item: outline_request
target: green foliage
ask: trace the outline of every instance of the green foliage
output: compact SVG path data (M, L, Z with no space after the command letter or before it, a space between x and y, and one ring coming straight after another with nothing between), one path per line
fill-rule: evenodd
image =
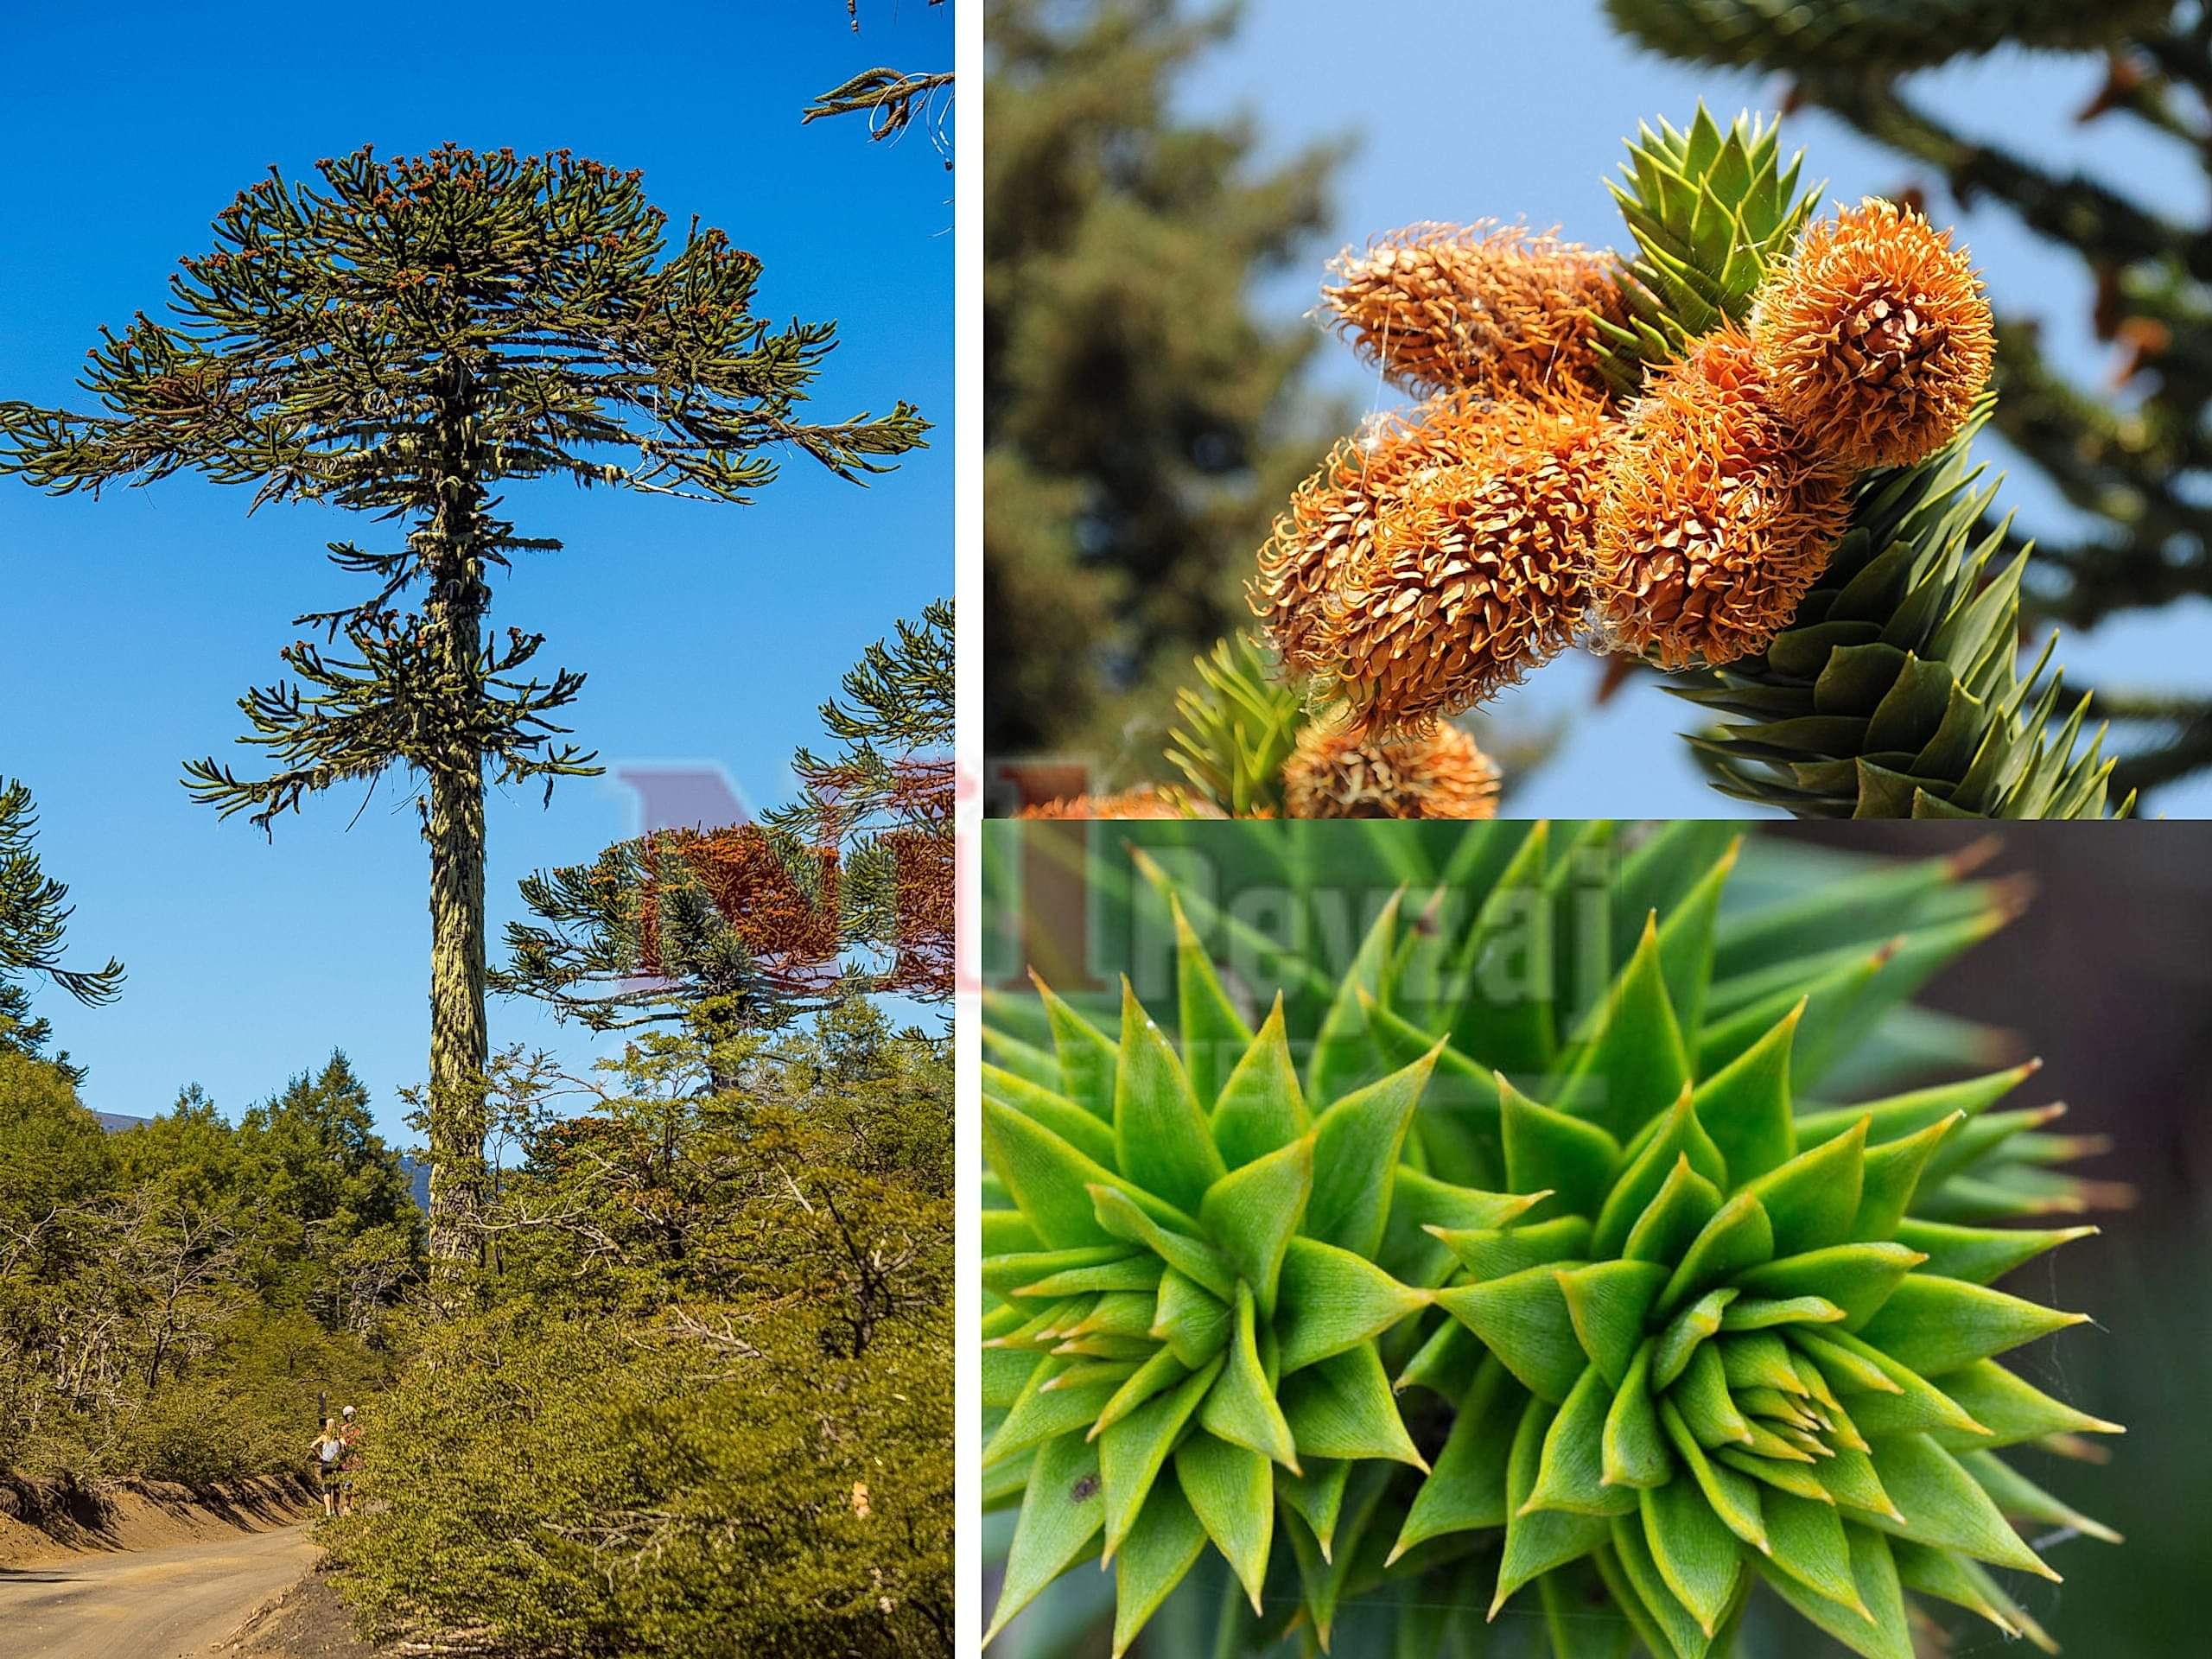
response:
M1687 134L1662 120L1657 133L1644 126L1630 143L1625 184L1608 182L1637 250L1619 270L1627 325L1599 319L1599 365L1616 393L1632 397L1641 385L1644 365L1666 363L1684 354L1690 341L1725 322L1745 316L1758 289L1773 268L1785 259L1815 205L1819 186L1799 189L1802 153L1782 160L1777 125L1741 118L1724 134L1701 105Z
M1316 336L1305 325L1268 326L1251 305L1252 283L1291 259L1323 221L1323 192L1340 152L1313 149L1269 168L1255 164L1255 136L1243 122L1198 124L1173 113L1175 84L1235 27L1230 8L1196 14L1167 0L1121 0L1071 11L1045 0L990 0L984 17L991 134L978 207L989 227L984 282L986 709L984 751L1010 756L1092 747L1114 759L1131 712L1156 705L1196 654L1238 625L1250 551L1320 447L1309 435L1285 430L1287 399Z
M1302 1625L1329 1644L1339 1618L1424 1651L1395 1603L1500 1606L1522 1591L1557 1659L1597 1651L1692 1659L1723 1650L1755 1586L1868 1659L1910 1659L1905 1592L1964 1604L2008 1632L2035 1631L1985 1565L2044 1572L2012 1525L2049 1519L2050 1500L1991 1454L2108 1428L1995 1364L1994 1356L2075 1321L1988 1287L1990 1281L2088 1230L1991 1227L2082 1205L2047 1166L2046 1112L2001 1107L2031 1065L1835 1106L1819 1104L1926 976L2001 925L2011 900L1950 861L1766 868L1751 907L1723 902L1738 858L1722 826L1680 823L1620 842L1616 826L1484 826L1439 839L1449 879L1386 902L1345 962L1268 979L1226 872L1135 860L1157 882L1174 965L1157 1021L1125 995L1118 1043L1095 992L1025 1012L994 1004L986 1033L986 1488L1021 1510L1007 1562L1001 1624L1071 1564L1103 1550L1116 1567L1118 1652L1212 1548L1229 1560L1254 1611L1224 1616L1224 1651L1262 1649ZM1306 886L1345 893L1366 837L1343 833Z
M1999 486L1981 484L1967 449L1986 412L1941 454L1916 467L1873 474L1861 485L1850 529L1792 623L1760 657L1738 661L1671 689L1731 721L1694 741L1724 793L1808 817L2037 818L2105 818L2113 760L2101 757L2103 728L2076 753L2091 697L2065 698L2059 674L2045 675L2056 635L2024 675L2018 657L2019 594L2029 551L2005 552L2005 526L1980 530Z
M861 1363L806 1354L719 1355L696 1341L602 1318L548 1317L519 1305L439 1328L404 1385L384 1399L366 1446L362 1490L392 1501L334 1529L343 1592L379 1629L397 1633L423 1619L495 1632L499 1641L537 1654L708 1656L715 1654L899 1656L950 1652L950 1384L943 1331L900 1337Z
M1246 635L1224 639L1194 662L1199 685L1179 690L1175 696L1179 724L1170 732L1166 758L1184 774L1198 795L1232 817L1250 817L1261 812L1283 817L1282 768L1293 753L1307 715L1305 696L1299 688L1283 683L1269 655Z
M122 334L105 334L85 384L105 408L99 416L0 404L0 466L58 493L199 469L220 482L256 486L256 501L315 500L415 521L406 550L382 554L333 543L334 562L379 584L374 598L312 621L346 634L352 661L297 641L282 655L307 692L280 683L244 701L256 744L281 763L270 778L245 782L211 759L188 769L194 793L226 813L251 809L263 824L315 791L402 764L426 775L488 765L508 782L574 775L589 759L556 737L551 716L575 698L582 677L522 677L543 639L513 632L504 647L479 636L483 594L461 605L463 639L442 638L438 588L449 609L518 550L550 548L490 513L491 495L503 482L543 477L741 502L776 476L768 448L789 445L847 479L878 473L921 442L926 424L903 402L887 416L810 425L799 410L836 340L834 324L791 323L779 333L751 309L763 268L719 231L693 228L671 257L663 213L646 200L638 175L569 157L447 149L384 162L366 149L318 164L319 184L295 186L272 173L218 216L214 251L188 259L170 283L174 326L138 316ZM400 615L392 601L425 585L432 600L422 616Z
M297 1470L320 1393L364 1397L390 1373L392 1306L421 1255L421 1230L397 1159L370 1130L364 1093L340 1055L232 1128L197 1090L187 1090L172 1112L120 1134L105 1134L59 1069L22 1056L0 1054L0 1466L88 1478L138 1475L194 1483Z
M46 874L33 848L36 823L34 803L28 787L15 779L0 779L0 1052L41 1056L52 1033L49 1021L31 1016L25 979L44 979L88 1006L108 1002L119 994L124 969L113 958L99 971L64 968L60 955L71 910L67 902L68 887ZM68 1067L66 1053L56 1061L75 1082L82 1074Z
M467 1627L547 1656L951 1653L951 1074L946 1042L889 1029L880 1014L857 999L824 1014L809 1034L747 1034L717 1058L690 1039L649 1033L606 1071L582 1112L550 1071L513 1056L494 1091L496 1141L514 1162L480 1223L488 1246L474 1312L431 1329L368 1436L364 1510L333 1537L348 1599L385 1635Z

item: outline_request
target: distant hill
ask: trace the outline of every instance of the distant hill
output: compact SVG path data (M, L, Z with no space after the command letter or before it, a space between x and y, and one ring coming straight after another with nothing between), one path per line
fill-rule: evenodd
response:
M429 1204L429 1167L404 1155L401 1159L402 1170L409 1178L411 1194L418 1209L427 1213ZM147 1118L95 1110L93 1115L103 1128L110 1133L119 1132L143 1126L152 1121Z

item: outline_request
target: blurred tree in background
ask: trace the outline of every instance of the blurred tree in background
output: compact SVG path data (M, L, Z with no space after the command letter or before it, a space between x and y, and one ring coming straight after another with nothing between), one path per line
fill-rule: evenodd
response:
M2212 174L2212 5L2148 0L2086 5L2038 0L1931 0L1908 9L1855 0L1788 10L1745 0L1606 0L1616 23L1640 43L1687 61L1774 71L1789 75L1791 101L1827 109L1942 186L1961 208L1998 204L2050 244L2078 257L2093 290L2094 334L2120 353L2114 385L2094 390L2075 384L2045 356L2033 317L1999 315L1994 425L2072 506L2105 523L2089 537L2037 535L2023 603L2024 621L2087 627L2122 613L2212 596L2212 222L2172 199L2150 207L2104 178L2042 166L2005 141L1984 142L1957 130L1936 101L1899 84L1913 72L2000 47L2105 51L2109 72L2079 122L2135 122L2164 137ZM2099 686L2094 712L2123 726L2123 755L2110 785L2114 799L2212 767L2212 690L2144 694L2125 687Z
M1257 137L1246 123L1190 124L1170 111L1177 79L1236 28L1234 7L1188 16L1171 0L1107 0L1072 10L1045 0L990 0L985 17L990 142L983 163L985 253L986 752L997 756L1117 747L1116 730L1135 708L1160 709L1195 656L1247 618L1241 588L1270 519L1323 446L1293 421L1292 391L1318 332L1300 322L1271 327L1250 304L1254 280L1307 257L1340 149L1318 146L1266 171L1251 165Z

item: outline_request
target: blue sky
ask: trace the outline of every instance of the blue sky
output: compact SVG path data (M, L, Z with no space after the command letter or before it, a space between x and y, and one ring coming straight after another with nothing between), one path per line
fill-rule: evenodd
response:
M1270 0L1248 8L1241 30L1185 86L1186 109L1249 111L1274 156L1321 137L1352 135L1360 148L1340 174L1325 250L1420 219L1523 219L1592 245L1613 244L1625 234L1600 179L1612 173L1637 122L1662 117L1685 124L1701 95L1724 121L1742 109L1774 111L1783 88L1775 77L1688 67L1637 50L1610 29L1599 0L1456 5L1383 0L1350 9L1320 0ZM2001 141L2063 170L2083 168L2185 221L2200 222L2207 209L2205 176L2178 149L2122 116L2082 128L2072 119L2103 78L2101 57L2003 52L1914 78L1908 89L1970 134ZM1674 734L1688 725L1687 707L1648 683L1593 711L1594 661L1564 659L1496 705L1500 717L1537 725L1567 717L1573 723L1553 762L1505 801L1515 816L1617 813L1669 817L1726 816L1735 805L1708 790ZM2105 384L2113 359L2088 328L2089 288L2077 259L2041 243L1997 206L1962 213L1939 191L1929 200L1936 221L1959 223L2001 309L2037 317L2056 363L2091 387ZM2117 686L2205 688L2212 606L2200 600L2061 639L2057 659L2080 677ZM1786 123L1784 143L1806 149L1808 181L1827 178L1830 199L1893 193L1919 175L1834 118L1805 111ZM2005 496L2031 534L2056 535L2076 523L2070 509L1998 441L1985 440L1986 459L2011 474ZM1314 385L1374 409L1397 400L1342 346L1318 352ZM2151 808L2174 817L2212 817L2212 781L2202 778L2164 791ZM1265 302L1281 315L1297 316L1313 304L1319 269L1269 286Z
M574 723L612 768L720 770L755 805L784 795L792 748L822 740L814 709L865 645L952 587L952 177L921 134L873 147L854 120L798 124L810 97L868 67L950 67L953 8L872 0L855 35L840 0L663 5L631 16L551 0L512 29L430 29L403 10L365 25L346 14L257 3L207 11L140 3L18 9L0 69L0 101L20 130L54 135L35 162L0 175L0 397L63 401L98 327L158 307L176 257L208 248L211 216L273 163L291 175L370 141L386 155L459 143L574 151L643 173L678 231L694 212L766 262L757 307L772 319L836 319L843 341L818 384L811 411L829 419L912 400L938 425L931 448L862 490L797 459L747 509L534 486L508 496L522 533L564 539L565 551L527 556L499 587L492 620L548 634L542 658L590 674ZM75 954L125 958L130 978L118 1006L86 1011L48 990L37 1001L90 1076L87 1103L118 1113L158 1110L195 1080L232 1116L342 1046L370 1083L386 1131L401 1134L397 1089L424 1075L428 938L425 856L404 785L324 798L264 836L192 804L176 780L184 758L231 750L241 692L274 677L296 613L343 602L359 586L322 560L327 540L377 544L384 528L315 506L245 512L245 493L181 476L145 489L55 499L0 480L0 768L36 791L47 868L73 887ZM496 935L531 868L582 860L640 826L637 791L613 777L493 799L489 887ZM494 1003L493 1039L545 1045L581 1063L591 1044L526 1004Z

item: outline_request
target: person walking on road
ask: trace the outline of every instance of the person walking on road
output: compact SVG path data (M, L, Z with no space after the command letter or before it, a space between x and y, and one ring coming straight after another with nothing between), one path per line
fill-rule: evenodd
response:
M343 1407L340 1436L345 1448L340 1457L338 1511L340 1516L352 1514L354 1502L354 1490L362 1459L362 1432L356 1420L356 1410L353 1405Z
M336 1418L325 1418L321 1433L308 1448L316 1461L317 1472L327 1518L337 1516L342 1475L342 1462L347 1448Z

